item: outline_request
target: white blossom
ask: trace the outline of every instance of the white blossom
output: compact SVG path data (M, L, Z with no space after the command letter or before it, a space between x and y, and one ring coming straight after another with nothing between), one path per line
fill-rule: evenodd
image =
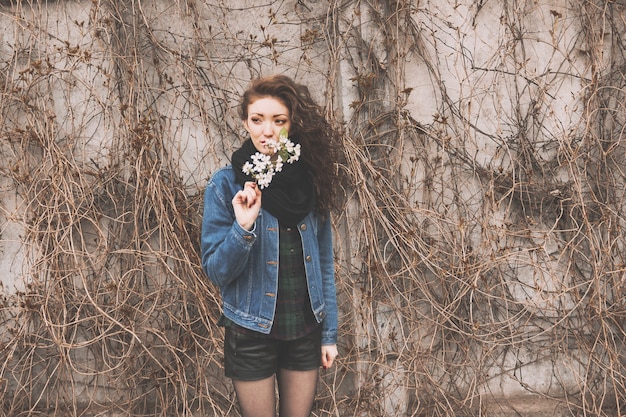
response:
M252 175L254 167L254 165L248 161L246 161L246 162L243 166L242 171L247 175Z
M253 177L261 189L268 187L276 173L281 172L285 162L291 164L299 160L301 152L301 145L293 143L288 137L286 129L282 129L279 135L279 141L268 141L267 145L273 152L269 155L258 152L251 156L251 161L246 161L242 168L243 173Z

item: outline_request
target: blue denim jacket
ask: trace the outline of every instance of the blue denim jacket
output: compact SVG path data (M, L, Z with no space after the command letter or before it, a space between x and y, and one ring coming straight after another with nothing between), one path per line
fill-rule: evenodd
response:
M201 245L202 266L209 279L221 289L224 316L239 325L265 334L270 333L274 317L278 285L279 229L278 220L262 208L252 231L246 231L236 221L232 205L232 198L242 187L235 182L235 176L231 165L216 171L205 189ZM311 211L298 225L303 247L306 275L312 310L318 322L322 324L322 345L336 344L338 320L330 217L321 218Z

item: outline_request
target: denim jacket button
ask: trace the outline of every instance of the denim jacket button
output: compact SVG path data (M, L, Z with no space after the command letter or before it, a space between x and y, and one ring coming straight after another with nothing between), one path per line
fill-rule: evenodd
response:
M310 262L312 259L310 255L307 255L305 259L306 259L307 262Z
M306 224L302 224L300 227L301 230L304 231L308 228L307 227Z

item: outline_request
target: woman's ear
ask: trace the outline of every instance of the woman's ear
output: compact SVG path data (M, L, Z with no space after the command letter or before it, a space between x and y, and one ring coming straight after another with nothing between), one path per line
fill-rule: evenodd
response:
M242 121L245 129L249 134L250 132L248 125L247 119L245 119Z

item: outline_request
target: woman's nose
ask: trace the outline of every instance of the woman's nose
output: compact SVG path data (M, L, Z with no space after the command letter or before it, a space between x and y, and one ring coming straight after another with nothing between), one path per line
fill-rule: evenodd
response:
M263 133L264 135L269 137L274 135L274 132L273 127L271 123L265 123L263 126Z

